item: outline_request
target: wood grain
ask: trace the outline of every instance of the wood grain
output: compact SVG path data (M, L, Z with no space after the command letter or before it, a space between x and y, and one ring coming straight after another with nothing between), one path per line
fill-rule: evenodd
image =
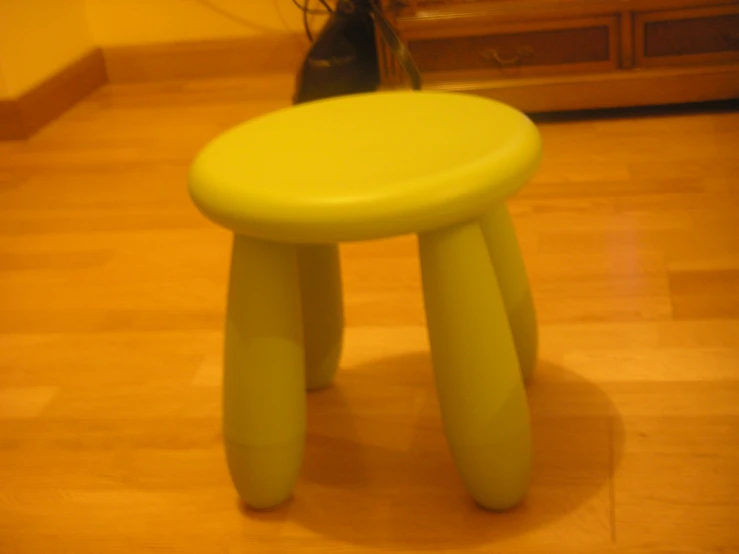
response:
M593 18L586 20L576 20L556 25L549 23L504 26L445 30L435 30L433 38L413 35L406 36L410 51L420 70L433 79L433 73L476 70L487 76L511 77L533 75L548 67L555 66L558 72L563 73L578 71L601 71L616 68L616 54L611 45L617 43L610 35L616 31L616 18ZM497 63L486 54L494 50L501 60L517 60L510 62ZM516 33L516 27L525 29Z
M620 13L619 20L619 27L620 35L619 39L620 67L624 69L631 69L634 65L634 44L633 21L633 15L628 11L625 10Z
M636 49L636 62L638 66L648 67L709 64L735 62L739 59L739 5L729 5L677 10L666 10L636 14L634 25Z
M226 470L220 435L221 347L230 236L203 219L191 204L185 184L189 161L210 138L236 123L290 103L293 74L227 80L106 86L26 142L0 144L0 552L17 554L60 553L245 553L490 552L603 554L723 554L739 550L739 445L739 250L737 242L739 111L726 109L541 122L545 148L542 167L530 185L509 202L530 273L541 323L541 361L528 391L534 429L535 463L531 492L523 506L505 515L483 512L468 499L454 471L441 428L428 352L415 239L410 237L342 246L348 328L342 365L334 387L308 396L309 432L303 471L293 501L277 511L253 514L239 507Z
M475 18L490 17L499 21L520 21L524 19L568 19L579 16L613 14L625 9L637 12L646 12L679 9L688 9L706 5L721 6L736 4L736 0L654 0L602 0L596 3L589 0L561 0L554 2L547 0L508 0L486 1L448 0L433 0L429 2L396 2L397 7L395 16L401 25L423 25L422 19L428 22L442 22L452 20L460 16ZM536 14L535 18L530 17L532 13Z

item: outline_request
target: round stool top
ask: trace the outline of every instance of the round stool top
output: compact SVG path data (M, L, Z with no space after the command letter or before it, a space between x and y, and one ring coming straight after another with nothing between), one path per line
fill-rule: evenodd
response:
M241 124L211 141L194 160L190 175L190 194L201 211L213 221L239 233L270 240L292 242L332 242L369 239L425 231L472 219L521 187L531 177L540 156L540 137L533 123L519 111L490 99L464 94L403 91L342 96L283 109Z

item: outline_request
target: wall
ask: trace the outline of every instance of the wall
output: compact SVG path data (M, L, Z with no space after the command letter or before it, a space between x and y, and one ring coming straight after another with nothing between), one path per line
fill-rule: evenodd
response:
M0 100L1 99L5 98L10 96L9 90L5 79L4 72L2 65L2 63L0 63ZM0 51L0 62L2 61L2 54Z
M0 98L15 98L94 48L94 44L88 24L85 0L0 0Z
M165 43L241 37L269 33L302 32L302 14L290 0L87 0L88 15L94 40L100 46L111 46L154 43ZM318 0L311 0L315 8L319 6ZM317 19L313 24L321 25Z
M302 14L290 0L0 0L0 99L17 97L97 46L111 46L178 42L241 37L270 33L303 32ZM324 18L316 17L311 19L312 27L319 28ZM318 0L311 0L315 8L319 6Z

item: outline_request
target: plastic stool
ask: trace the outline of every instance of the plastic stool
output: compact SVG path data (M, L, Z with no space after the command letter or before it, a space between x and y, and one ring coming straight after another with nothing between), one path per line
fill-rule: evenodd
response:
M518 503L527 491L531 461L530 424L523 381L532 373L536 361L537 334L533 302L515 232L504 201L531 178L540 157L540 137L531 120L511 107L477 96L428 92L386 92L339 97L292 107L251 120L219 136L203 149L192 166L189 192L206 217L234 232L225 333L224 430L228 463L235 487L246 504L258 510L277 506L290 496L301 466L306 424L305 389L323 388L331 382L340 360L343 322L338 243L417 233L433 366L446 435L458 469L470 494L485 508L501 511Z

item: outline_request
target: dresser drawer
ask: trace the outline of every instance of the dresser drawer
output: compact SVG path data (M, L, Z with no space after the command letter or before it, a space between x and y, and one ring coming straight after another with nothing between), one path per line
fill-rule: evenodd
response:
M589 71L607 71L618 66L617 21L616 16L591 18L580 20L568 20L488 26L478 23L464 27L451 26L447 27L435 26L427 31L420 31L417 26L403 36L419 68L427 80L471 78L507 78L520 76Z
M642 66L657 66L686 65L727 62L739 60L739 5L707 8L643 13L635 16L635 42L636 64Z

